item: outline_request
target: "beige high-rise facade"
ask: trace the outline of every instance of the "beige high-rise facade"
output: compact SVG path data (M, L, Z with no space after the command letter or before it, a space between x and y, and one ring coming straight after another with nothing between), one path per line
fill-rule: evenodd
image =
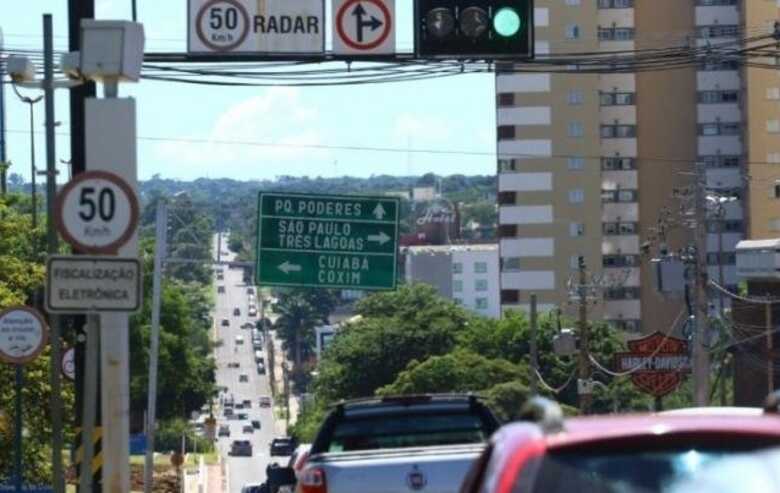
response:
M736 61L724 60L680 69L604 74L554 74L499 72L496 78L502 309L527 309L530 293L536 293L543 310L567 307L579 257L584 257L589 273L604 280L603 299L592 307L591 316L630 332L666 330L683 311L682 302L665 299L656 292L651 258L659 249L658 224L663 206L674 211L665 242L672 251L688 244L692 232L683 226L675 191L691 184L696 162L705 164L708 189L737 199L725 205L720 219L711 213L707 223L709 276L732 287L736 284L734 249L739 239L780 236L780 164L780 77L776 71L747 68ZM536 0L536 53L545 54L641 50L734 42L772 32L774 21L780 17L776 0Z

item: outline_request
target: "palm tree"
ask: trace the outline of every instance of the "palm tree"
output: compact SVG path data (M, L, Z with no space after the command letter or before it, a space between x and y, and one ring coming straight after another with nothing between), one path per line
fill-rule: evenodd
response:
M280 315L275 323L275 327L286 343L288 348L292 346L294 353L294 359L296 367L300 367L302 356L302 341L306 342L311 346L314 326L324 322L326 318L308 298L303 291L297 290L281 294L278 301L274 307L274 311Z

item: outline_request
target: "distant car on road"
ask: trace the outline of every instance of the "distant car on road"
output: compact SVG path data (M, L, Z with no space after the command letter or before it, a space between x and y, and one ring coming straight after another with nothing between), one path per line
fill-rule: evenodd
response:
M262 351L258 350L256 350L254 354L255 362L258 363L264 363L264 359Z
M227 365L228 368L240 368L240 363L238 362L229 362Z
M244 399L242 402L243 405L245 409L251 409L252 405L252 403L250 399Z
M268 493L267 487L265 483L246 483L241 489L241 493Z
M241 312L239 308L237 306L235 309L234 307L233 314L235 316L240 316Z
M239 345L243 345L244 343L244 339L243 335L237 335L235 338L235 344Z
M296 439L289 437L283 437L279 438L274 438L270 445L270 456L290 456L293 452L297 446Z
M231 407L225 407L223 413L223 415L227 418L231 418L234 414L234 409Z
M254 294L254 288L250 287L248 287L246 291L249 294Z
M230 427L227 425L221 425L218 432L218 436L224 436L229 437L230 435Z
M235 405L235 409L244 409L244 405L243 402L237 402Z
M238 413L237 418L239 420L248 420L248 414L246 413Z
M247 434L250 433L254 433L254 427L250 424L248 425L244 425L242 429L243 433Z
M230 455L235 456L252 456L252 446L250 440L234 440L231 445Z
M217 287L218 293L223 294L226 292L225 288L225 286L221 286L221 285Z
M263 375L266 373L266 369L264 363L260 362L258 362L257 365L257 373L261 375Z
M254 324L248 322L241 325L241 328L247 330L254 329Z
M228 327L230 324L229 320L226 318L225 318L221 320L221 325L225 327Z
M249 380L248 374L244 373L243 373L239 375L239 382L248 382Z
M261 422L258 420L252 420L251 423L252 427L256 429L260 429L261 427Z
M259 406L262 408L267 408L271 407L272 403L271 397L267 396L260 396L259 399Z
M257 315L257 309L255 308L250 308L248 314L251 317L256 317Z

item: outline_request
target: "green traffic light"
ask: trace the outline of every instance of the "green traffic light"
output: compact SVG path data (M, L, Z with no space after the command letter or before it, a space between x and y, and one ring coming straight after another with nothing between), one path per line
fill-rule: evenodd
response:
M511 37L516 35L522 28L522 20L516 9L509 7L503 7L497 11L493 18L493 24L495 32L502 37Z

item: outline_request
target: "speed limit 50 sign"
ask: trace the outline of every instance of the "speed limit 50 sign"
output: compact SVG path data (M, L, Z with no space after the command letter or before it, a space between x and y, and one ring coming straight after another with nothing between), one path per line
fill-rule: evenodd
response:
M105 171L88 171L79 175L67 184L57 196L55 207L55 225L65 241L75 248L85 253L115 254L132 236L136 229L139 217L139 204L135 193L125 181L116 175Z
M188 25L188 53L213 54L217 55L246 53L265 54L322 54L325 49L325 9L324 0L189 0Z

